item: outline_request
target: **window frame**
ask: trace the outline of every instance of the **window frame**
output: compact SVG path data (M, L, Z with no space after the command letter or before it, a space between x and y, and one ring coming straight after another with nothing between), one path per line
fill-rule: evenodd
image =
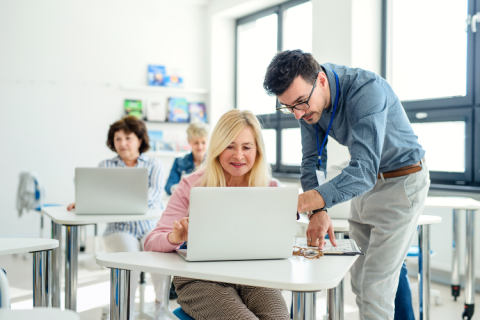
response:
M429 114L429 120L446 121L458 120L461 116L466 122L466 173L431 172L432 189L453 190L480 190L480 55L476 59L475 54L480 52L480 24L478 24L476 35L470 30L472 26L468 25L467 45L467 91L465 97L452 97L411 101L401 101L406 113L412 123L421 122L414 116L418 112L425 112ZM299 127L298 121L291 116L277 111L276 113L259 115L257 116L265 129L276 129L276 163L271 167L276 176L285 175L295 177L300 177L300 166L283 166L281 157L282 149L282 140L281 133L283 129ZM237 108L237 80L238 26L252 21L273 13L277 13L277 50L281 52L283 45L283 11L311 0L292 0L281 4L268 8L241 18L236 21L235 44L235 108ZM389 66L389 36L390 28L388 19L391 0L382 0L382 53L381 76L386 79ZM473 16L476 10L480 10L480 0L468 0L468 15ZM426 157L428 163L428 153Z
M401 101L405 111L419 109L424 110L453 107L461 107L472 106L474 99L474 77L475 73L474 68L474 36L469 27L467 34L467 93L465 97L450 97L430 99L420 100L403 100ZM384 28L382 34L382 76L389 81L388 73L390 61L391 49L391 40L389 36L391 33L391 25L388 23L392 13L391 4L393 0L383 0L382 19L382 27ZM475 14L474 1L472 0L468 0L468 12L466 16ZM478 89L480 92L480 87Z
M264 129L276 129L276 163L272 167L272 171L275 173L291 174L298 175L300 172L300 166L287 166L282 164L281 154L282 148L282 140L281 133L283 129L300 127L298 121L291 115L284 114L276 110L275 113L258 115L257 116ZM234 93L235 108L238 108L237 104L238 56L238 26L264 17L271 14L277 14L277 51L281 51L283 47L283 15L285 10L310 1L311 0L290 0L290 1L271 7L267 8L255 13L243 17L236 20L235 43L235 88ZM272 109L279 106L277 99L276 106L272 106Z
M406 113L409 119L410 123L448 122L451 121L465 121L465 173L430 171L430 180L444 184L453 184L462 185L466 184L465 181L471 180L473 171L472 154L472 149L468 147L471 146L473 142L473 110L468 107L464 108L460 108L444 110L437 110L407 111ZM429 116L423 119L417 119L416 115L419 113L425 113ZM445 147L445 156L448 156L448 146ZM428 152L426 155L426 161L428 165Z
M474 106L480 105L480 58L475 59L475 53L480 53L480 32L472 33L470 24L468 25L467 40L467 92L465 97L451 97L410 101L401 101L411 123L440 121L453 121L462 120L466 121L465 173L436 172L431 170L430 177L432 182L431 189L443 190L468 191L476 190L480 183L480 146L475 146L480 144L480 110ZM390 42L389 36L391 29L388 21L391 14L391 0L382 0L382 77L388 79L387 74L389 66ZM468 0L468 12L465 17L475 15L476 9L480 9L480 0ZM424 120L418 120L414 115L419 112L424 112L430 115ZM428 152L425 158L428 164ZM480 25L476 25L479 30Z
M474 131L474 136L473 140L474 146L474 157L472 160L474 164L473 170L474 170L474 182L480 185L480 107L475 107L474 110L475 123L473 131ZM473 160L477 159L477 161Z

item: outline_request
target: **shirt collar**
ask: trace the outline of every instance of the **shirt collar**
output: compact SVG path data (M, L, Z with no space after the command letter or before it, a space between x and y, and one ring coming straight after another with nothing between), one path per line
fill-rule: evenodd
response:
M114 158L113 157L112 161L116 162L126 167L126 165L122 159L118 156ZM137 159L137 163L138 165L138 161L147 162L148 160L148 158L142 153Z
M331 103L329 107L324 110L324 112L328 113L332 113L333 109L333 106L335 102L336 94L336 81L335 76L331 69L322 65L321 64L322 70L326 73L329 84L330 92Z

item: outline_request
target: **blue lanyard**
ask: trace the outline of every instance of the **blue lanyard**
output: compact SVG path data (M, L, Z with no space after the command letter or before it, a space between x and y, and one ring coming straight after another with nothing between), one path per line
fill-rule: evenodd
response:
M321 157L323 150L325 144L331 128L333 121L337 105L339 98L339 81L338 76L335 71L331 70L335 75L336 85L336 95L332 114L330 122L327 130L322 144L320 148L318 131L321 130L317 122L316 126L317 130L316 131L317 147L318 155L318 159L317 168L320 169L321 163Z

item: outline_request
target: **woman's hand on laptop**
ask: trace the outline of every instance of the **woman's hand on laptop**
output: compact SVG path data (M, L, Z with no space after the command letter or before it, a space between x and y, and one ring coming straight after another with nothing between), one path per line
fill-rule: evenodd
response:
M173 244L180 244L188 240L188 235L189 217L184 217L186 218L182 218L179 222L174 220L173 224L173 228L172 232L168 235L168 240Z
M75 209L75 203L73 203L71 204L67 207L68 212L69 211L73 211L71 210Z

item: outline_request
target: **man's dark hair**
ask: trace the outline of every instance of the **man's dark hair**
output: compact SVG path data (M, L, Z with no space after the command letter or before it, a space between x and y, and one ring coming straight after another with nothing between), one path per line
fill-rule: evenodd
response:
M317 76L318 72L322 70L319 64L310 53L306 53L299 49L295 50L288 50L277 53L272 60L268 67L264 80L263 86L268 95L281 95L286 91L296 77L300 75L307 83L313 84Z

